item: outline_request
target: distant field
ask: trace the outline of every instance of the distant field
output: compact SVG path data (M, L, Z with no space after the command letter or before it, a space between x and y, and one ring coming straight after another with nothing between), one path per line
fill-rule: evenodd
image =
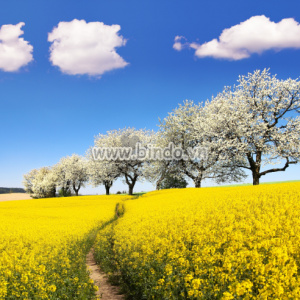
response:
M4 201L21 200L27 200L32 199L28 194L22 193L11 193L9 194L0 194L0 202Z

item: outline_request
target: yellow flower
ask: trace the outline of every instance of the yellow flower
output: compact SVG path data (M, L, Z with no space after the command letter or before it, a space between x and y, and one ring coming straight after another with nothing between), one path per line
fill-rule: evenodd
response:
M51 292L55 292L56 290L56 286L54 285L50 285L48 288L49 291Z
M222 300L230 300L234 299L234 297L231 293L227 292L224 292L222 298Z

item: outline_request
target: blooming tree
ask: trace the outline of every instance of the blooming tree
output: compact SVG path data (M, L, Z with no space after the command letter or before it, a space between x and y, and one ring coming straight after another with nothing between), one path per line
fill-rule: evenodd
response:
M182 178L189 178L193 180L196 187L200 187L203 179L214 179L217 183L243 180L246 176L244 170L252 171L253 185L259 184L260 178L267 174L280 171L284 171L292 164L298 163L300 158L300 118L298 114L300 110L300 83L298 79L279 80L265 69L240 77L236 86L224 88L223 92L204 105L186 101L166 117L160 124L160 129L158 133L141 129L127 128L109 131L105 134L99 134L95 139L94 143L95 147L89 150L86 158L75 155L63 158L52 168L34 169L24 176L24 183L26 191L36 197L55 196L56 187L61 187L64 196L73 189L77 196L80 189L89 179L94 186L104 183L107 195L113 183L117 178L122 177L128 186L130 196L137 181L145 179L155 183L158 190L162 182L168 174ZM152 156L154 147L160 153L159 157ZM167 149L170 153L169 157L165 156ZM269 166L281 163L279 167Z
M65 165L64 167L65 158L62 158L58 163L53 166L53 171L55 175L55 182L57 183L57 187L60 187L60 191L64 197L70 195L71 191L71 182L69 178L67 177L66 170Z
M299 163L300 136L300 119L296 112L300 113L300 81L291 79L280 80L270 74L266 69L262 71L258 70L245 76L240 77L237 85L232 88L228 87L207 105L207 110L210 116L209 121L211 124L210 133L219 144L220 148L229 158L236 157L241 162L239 167L252 171L253 184L258 185L261 177L267 174L280 171L284 171L292 164ZM281 167L270 167L270 165L281 164ZM197 132L201 132L201 128L197 127Z
M88 164L86 159L76 154L62 158L53 168L56 175L57 186L61 187L62 191L63 191L63 195L67 195L68 191L73 190L77 197L81 187L84 187L84 185L88 180Z
M43 167L39 169L35 169L24 175L24 179L23 183L27 192L34 198L38 198L55 197L56 193L56 186L55 177L52 169L48 167Z
M123 129L109 131L105 134L99 134L95 139L94 145L99 151L98 153L101 157L102 150L106 150L107 157L100 159L108 164L111 164L111 169L116 171L116 176L124 176L124 180L129 189L129 195L133 195L133 189L137 181L143 179L143 167L147 157L139 157L140 154L139 149L143 148L146 149L153 142L154 136L154 132L141 129L138 130L134 128L125 128Z
M211 125L208 113L201 104L196 105L191 101L186 101L166 117L160 124L161 131L159 136L160 144L166 146L171 143L182 150L182 156L173 160L173 168L175 164L179 176L186 176L193 180L196 187L200 187L203 180L208 179L212 179L218 182L233 181L238 181L244 178L244 172L239 168L233 166L234 164L224 166L222 158L222 151L217 143L216 145L214 136L210 136L210 127Z
M112 161L100 160L96 160L92 154L92 149L89 149L86 156L87 156L88 162L88 172L89 180L94 187L98 186L103 184L105 186L106 194L107 195L111 194L110 193L110 188L112 187L113 183L120 175L116 164Z
M29 194L33 194L33 183L34 179L36 176L38 172L38 170L36 169L34 169L32 170L23 176L23 184L25 188L25 191Z

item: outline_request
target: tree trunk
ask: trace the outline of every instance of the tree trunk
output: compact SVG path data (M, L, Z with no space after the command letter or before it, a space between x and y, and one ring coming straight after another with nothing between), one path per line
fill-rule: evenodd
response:
M81 184L78 185L78 188L76 188L75 184L73 184L73 188L77 197L79 195L79 191L81 186Z
M255 162L250 152L249 154L248 152L247 157L249 162L250 168L252 172L253 181L253 185L259 185L259 182L261 175L260 173L261 163L262 152L260 151L259 150L256 154L256 158Z
M69 190L71 193L71 182L69 181L67 181L66 188L64 190L64 197L68 196Z
M106 195L110 195L110 186L105 184Z
M127 194L132 195L133 195L133 189L137 180L138 177L139 176L135 174L134 176L130 176L129 174L125 174L125 178L126 182L128 185L129 189L129 193Z
M259 185L260 177L261 177L260 170L260 165L255 165L252 169L253 185Z
M134 184L130 185L129 186L129 195L133 195L133 192Z
M200 177L198 177L194 179L195 188L201 188L202 177L198 178Z
M259 185L260 176L259 173L258 173L254 171L253 173L252 171L253 179L253 185Z
M109 180L105 181L104 182L105 189L106 191L106 195L110 195L110 188L112 187L113 183L113 181L107 181Z

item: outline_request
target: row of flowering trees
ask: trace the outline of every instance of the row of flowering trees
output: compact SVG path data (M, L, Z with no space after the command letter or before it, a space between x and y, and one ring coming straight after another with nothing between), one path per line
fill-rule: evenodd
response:
M99 134L95 139L95 147L89 149L84 157L74 155L64 158L56 165L50 168L42 168L38 170L33 170L24 176L24 183L27 191L37 197L54 196L58 186L64 195L72 190L78 195L78 191L85 183L89 182L95 186L104 184L107 195L115 179L122 178L128 186L129 194L133 194L133 189L137 181L146 180L155 183L158 190L167 174L180 178L184 177L193 181L196 187L201 187L202 180L209 179L215 180L217 183L239 181L245 178L247 170L251 172L254 185L258 185L262 176L273 172L284 171L291 165L299 162L300 136L300 84L298 79L279 80L276 76L271 76L268 70L258 71L240 77L236 86L226 88L213 99L203 104L196 104L191 101L186 101L161 121L157 132L128 128L110 131L105 134ZM132 149L131 156L127 152L120 157L114 152L110 152L110 157L104 156L102 150L117 149ZM167 153L171 146L180 154L175 157ZM154 148L160 153L160 158L149 155ZM206 155L195 155L200 148ZM143 160L139 153L143 152Z
M59 188L61 196L66 196L71 194L73 192L78 196L79 191L81 187L83 187L88 180L87 163L85 159L78 155L74 154L71 156L65 157L60 160L57 164L51 167L43 167L39 169L33 169L28 173L24 175L24 179L23 183L25 187L25 190L35 198L51 197L55 197Z

